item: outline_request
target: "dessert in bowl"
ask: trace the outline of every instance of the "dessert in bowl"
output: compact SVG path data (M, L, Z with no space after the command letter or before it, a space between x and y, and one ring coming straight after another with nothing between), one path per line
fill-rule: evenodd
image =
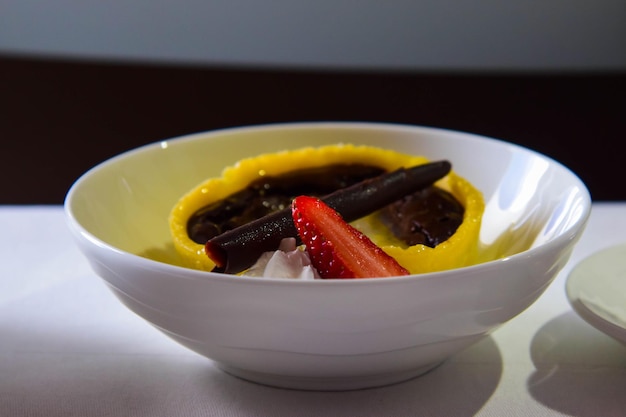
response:
M128 308L182 345L213 360L224 371L252 381L280 387L322 390L358 389L396 383L422 374L456 353L478 341L532 305L565 265L587 222L591 206L588 190L577 176L558 162L528 149L499 140L444 129L377 123L329 123L321 122L266 125L219 130L180 137L132 150L97 165L78 179L67 194L65 206L69 227L93 269ZM479 254L471 265L438 271L383 278L305 280L234 275L189 267L175 247L170 228L170 214L181 198L208 178L221 177L224 168L256 155L344 143L377 147L434 160L450 160L453 171L481 192L485 204L476 244Z

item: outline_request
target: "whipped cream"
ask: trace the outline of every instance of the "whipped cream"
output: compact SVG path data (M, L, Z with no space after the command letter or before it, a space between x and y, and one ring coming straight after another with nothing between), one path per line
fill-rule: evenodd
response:
M242 274L243 276L260 277L284 278L308 280L319 279L319 275L312 265L307 252L297 247L295 238L285 238L281 242L277 251L264 252L254 265Z

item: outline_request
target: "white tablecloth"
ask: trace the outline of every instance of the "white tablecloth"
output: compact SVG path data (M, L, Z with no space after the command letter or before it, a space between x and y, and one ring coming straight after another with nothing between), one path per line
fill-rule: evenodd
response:
M312 416L525 416L626 416L626 347L587 324L571 310L563 289L571 267L589 254L614 244L626 242L626 203L595 203L588 227L569 263L544 295L531 307L484 340L453 357L432 372L408 382L381 388L348 392L310 392L276 389L240 380L218 370L211 361L181 347L126 309L94 274L71 239L61 206L0 206L0 416L233 416L303 417Z

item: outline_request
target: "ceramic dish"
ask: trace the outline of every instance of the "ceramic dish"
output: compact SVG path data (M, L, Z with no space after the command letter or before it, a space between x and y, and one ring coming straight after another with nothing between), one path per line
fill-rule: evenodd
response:
M124 305L175 341L204 356L229 373L264 384L299 389L338 390L365 388L398 382L420 375L481 339L529 307L544 292L567 261L586 224L591 206L588 190L576 175L558 162L529 149L495 139L450 130L392 124L319 122L256 126L205 132L155 143L124 153L96 166L78 179L66 196L65 208L69 227L92 267ZM478 244L491 261L446 271L389 278L302 281L285 279L240 277L180 267L168 226L168 215L182 195L209 177L219 176L224 168L241 159L263 153L336 143L378 146L410 154L451 161L454 170L482 192L486 203Z
M566 290L569 301L575 311L587 322L601 331L621 342L626 344L626 243L602 250L584 259L572 270L567 279Z

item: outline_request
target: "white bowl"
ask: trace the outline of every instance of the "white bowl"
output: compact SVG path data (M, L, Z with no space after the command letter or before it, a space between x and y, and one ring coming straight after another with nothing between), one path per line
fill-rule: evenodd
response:
M465 133L414 126L368 123L295 123L228 129L191 135L148 145L125 153L96 166L76 181L66 197L65 208L69 225L77 243L95 271L127 307L179 343L214 361L222 370L252 381L288 388L323 390L344 390L378 386L403 381L423 373L482 338L522 312L538 298L564 266L587 221L591 204L589 192L579 178L564 166L536 152L506 142ZM180 197L207 177L219 176L223 168L243 158L269 152L340 142L371 145L452 161L453 169L483 192L486 203L480 241L500 259L460 269L403 277L360 280L298 280L238 277L178 267L168 227L169 212Z

